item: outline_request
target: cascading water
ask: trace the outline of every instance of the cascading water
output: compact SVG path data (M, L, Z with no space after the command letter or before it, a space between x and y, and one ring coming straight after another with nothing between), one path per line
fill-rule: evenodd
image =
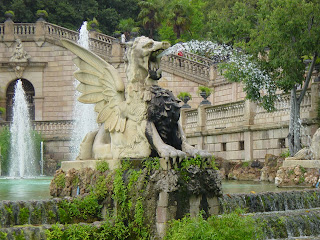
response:
M32 131L30 119L29 115L28 104L26 98L25 93L22 86L22 81L18 80L15 87L15 91L13 107L13 120L10 128L11 138L10 164L9 171L9 177L33 177L37 175L37 170L35 162L35 148L32 136Z
M73 113L74 125L71 144L72 148L71 160L75 160L79 153L80 144L87 133L93 130L98 128L98 124L96 122L96 115L94 111L94 104L85 104L81 103L77 100L80 95L80 93L76 91L74 95L74 104ZM84 48L89 49L89 36L87 28L87 22L84 22L80 29L78 44ZM74 83L75 89L79 82L79 81L75 79Z

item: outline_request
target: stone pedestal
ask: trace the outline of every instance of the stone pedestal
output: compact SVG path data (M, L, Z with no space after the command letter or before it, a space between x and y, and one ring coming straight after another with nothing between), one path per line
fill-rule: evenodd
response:
M61 164L61 169L65 172L66 172L73 168L76 170L84 169L85 168L89 168L96 169L96 167L97 163L103 161L101 160L77 160L73 161L62 161ZM108 162L110 170L113 170L119 167L119 160L115 160L111 159L109 160L105 160Z

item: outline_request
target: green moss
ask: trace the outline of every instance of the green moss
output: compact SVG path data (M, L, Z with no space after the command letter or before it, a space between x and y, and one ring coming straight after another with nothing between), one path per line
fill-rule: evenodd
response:
M7 233L0 231L0 240L7 240Z
M55 222L56 218L56 214L51 210L49 210L45 213L47 213L47 219L49 223L54 222Z
M58 188L64 188L65 186L65 174L63 173L61 173L55 177L53 181L54 181L54 182Z
M64 201L59 202L58 207L59 217L62 224L75 222L79 221L83 221L96 219L101 217L101 210L102 206L98 203L98 201L97 197L93 194L89 194L83 198L76 198L72 201L62 200Z
M13 212L11 208L11 206L5 206L5 208L7 212L8 216L7 216L11 224L13 224L14 220L14 217Z
M32 223L36 223L37 224L41 223L41 216L42 218L41 209L39 208L34 208L32 212L31 211L31 215Z
M24 208L20 208L19 215L18 214L19 223L22 225L29 223L28 222L30 212L28 208L22 207Z
M242 167L247 168L249 167L249 162L243 162L242 165Z
M77 187L80 181L79 177L76 175L75 176L72 180L72 185L76 187Z
M25 240L26 239L24 235L24 233L21 229L21 231L18 235L15 231L13 234L15 240Z
M298 184L299 183L300 184L305 182L305 179L303 175L300 175L299 180Z

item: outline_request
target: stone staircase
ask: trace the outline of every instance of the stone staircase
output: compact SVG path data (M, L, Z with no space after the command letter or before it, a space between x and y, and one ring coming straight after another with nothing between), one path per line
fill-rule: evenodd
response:
M267 239L320 239L320 190L316 189L309 190L274 192L268 192L244 194L225 194L219 198L220 214L225 213L229 213L239 208L246 209L246 214L254 217L262 226ZM58 204L63 200L60 198L54 198L54 199L38 201L0 201L0 239L4 239L13 240L23 236L26 240L31 239L46 239L45 231L54 224L61 221L61 217L58 208ZM83 223L98 226L102 223L98 221L93 222Z

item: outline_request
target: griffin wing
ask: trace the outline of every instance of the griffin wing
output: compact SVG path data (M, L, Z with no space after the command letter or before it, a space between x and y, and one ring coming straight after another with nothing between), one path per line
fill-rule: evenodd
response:
M74 60L74 62L79 69L74 74L75 78L81 83L77 86L77 90L82 93L78 100L83 103L95 104L95 111L98 113L97 122L105 124L105 128L111 132L114 131L124 132L126 124L126 118L122 116L120 106L125 104L124 89L124 84L117 71L114 67L95 54L68 40L61 40L63 45L77 56Z

